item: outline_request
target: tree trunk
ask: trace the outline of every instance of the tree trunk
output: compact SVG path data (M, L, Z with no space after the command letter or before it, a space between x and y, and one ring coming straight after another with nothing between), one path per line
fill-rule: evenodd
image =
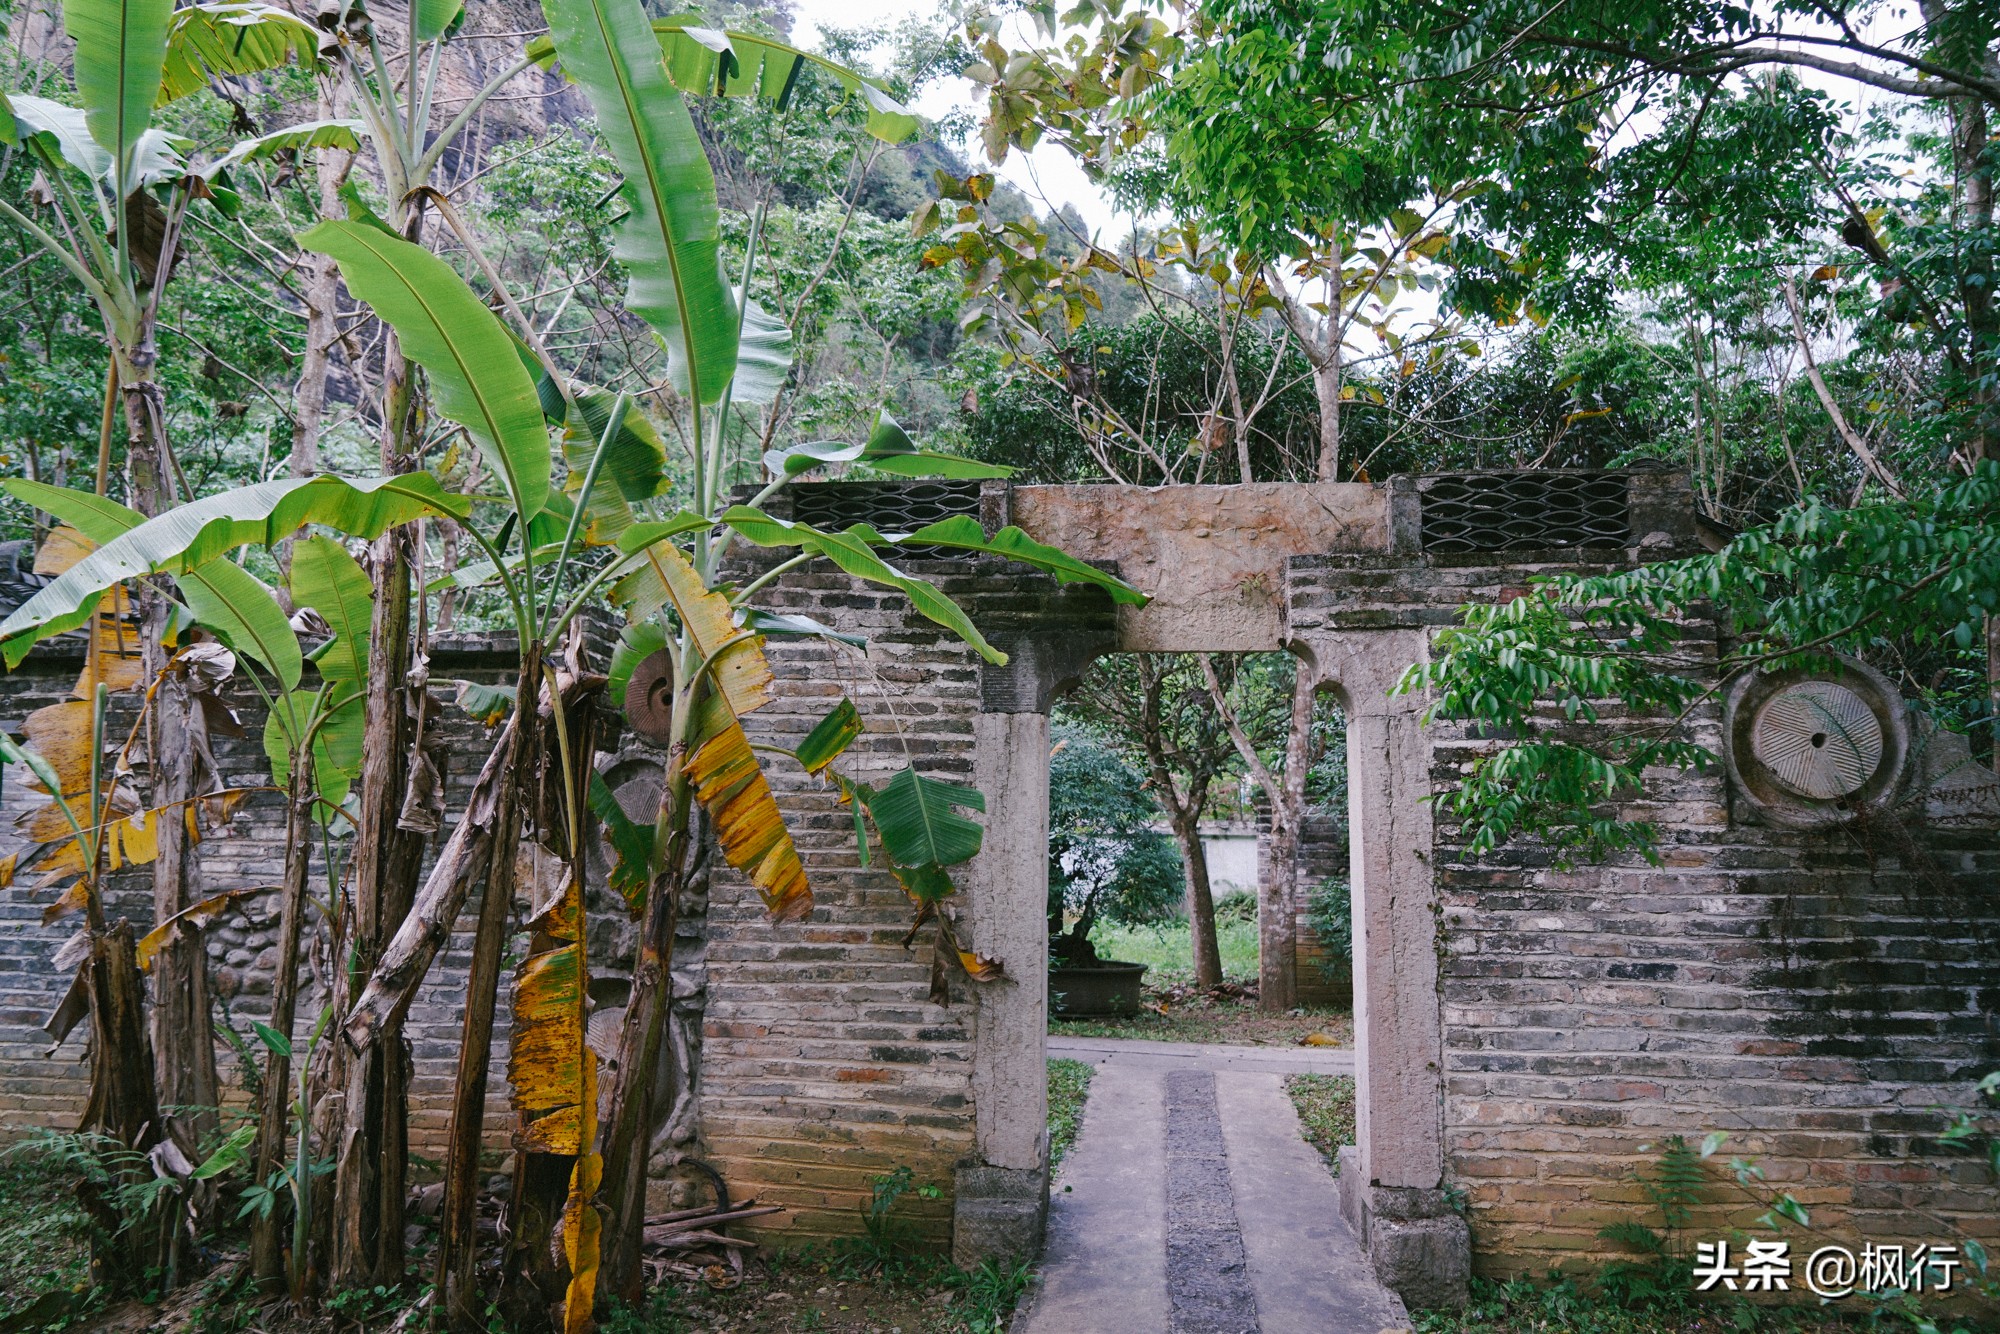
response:
M277 970L273 980L273 1000L270 1027L290 1038L293 1032L299 983L299 956L311 854L313 780L310 754L294 754L291 761L291 792L288 807L286 858ZM276 1050L266 1050L253 1180L265 1184L285 1159L293 1077L289 1056ZM251 1274L268 1287L284 1277L283 1219L276 1209L253 1221L251 1233ZM299 1133L310 1134L310 1126L301 1125Z
M202 898L202 874L187 825L201 780L199 758L207 751L204 714L183 672L154 661L167 613L165 596L154 591L143 637L149 679L156 681L150 730L151 804L160 811L156 817L157 856L153 865L154 923L164 923ZM174 930L155 958L151 972L152 1016L159 1099L168 1109L168 1124L182 1150L197 1162L201 1142L215 1129L219 1101L206 947L199 930Z
M303 296L307 326L299 377L294 391L292 448L288 472L293 477L311 477L320 471L319 441L323 425L326 389L334 345L339 338L338 313L339 276L336 262L329 256L309 251L301 261L306 271ZM347 214L339 193L353 166L355 153L331 147L316 150L320 218L342 218ZM323 120L342 119L345 113L342 83L337 76L320 80L319 116Z
M521 839L525 777L533 769L533 748L540 743L537 701L541 669L540 653L532 641L526 648L517 685L516 723L496 786L491 838L486 841L486 872L466 996L460 1053L447 1140L444 1202L436 1281L440 1308L452 1329L468 1332L483 1329L481 1295L475 1275L478 1249L477 1202L485 1106L497 995L514 893L515 861Z
M108 926L96 906L98 892L93 888L92 952L87 966L91 1029L89 1094L79 1131L107 1136L143 1155L163 1138L152 1051L145 1022L144 987L136 960L136 944L130 923L122 920ZM134 1237L125 1231L125 1214L109 1196L122 1185L131 1185L134 1168L115 1168L109 1186L86 1181L78 1186L79 1199L95 1226L91 1265L93 1281L115 1292L140 1292L163 1281L158 1273L165 1256L158 1237Z
M1223 979L1209 870L1198 826L1199 814L1197 810L1170 820L1170 824L1187 870L1189 897L1189 915L1196 985L1205 989L1219 987Z
M1331 331L1328 336L1329 349L1319 349L1311 340L1301 339L1308 351L1312 367L1313 384L1319 411L1319 449L1316 478L1321 481L1337 481L1341 443L1340 413L1343 372L1338 337Z
M202 877L187 829L188 803L199 788L199 756L206 752L205 725L199 702L183 676L166 671L170 656L163 642L168 616L168 590L149 586L142 594L141 648L147 682L158 682L148 717L148 757L151 774L150 805L168 808L157 818L157 856L153 865L154 922L161 924L202 898ZM191 1112L171 1114L170 1125L183 1152L192 1155L214 1123L218 1090L205 944L196 931L176 931L160 951L153 966L154 1098ZM126 411L128 494L135 509L152 518L169 510L176 500L162 394L153 376L157 355L149 328L135 347L114 349L114 367Z
M1306 776L1311 764L1311 727L1315 692L1303 663L1296 667L1285 767L1273 800L1271 856L1259 903L1260 973L1260 1009L1269 1012L1284 1012L1298 1006L1297 965L1297 871Z
M370 563L375 579L375 604L371 628L357 834L355 839L348 976L371 974L391 933L400 926L413 900L423 852L423 838L398 828L397 820L408 785L413 730L406 683L410 662L411 599L407 529L386 533L371 546ZM343 1117L338 1141L330 1279L336 1287L394 1285L403 1277L402 1235L407 1157L407 1096L409 1057L398 1026L345 1060Z
M640 1258L658 1068L671 1001L671 965L678 899L685 882L689 861L692 791L680 762L682 750L674 750L662 790L661 822L668 830L665 851L653 883L620 1040L618 1063L604 1135L603 1194L607 1216L601 1242L600 1296L634 1303L640 1298L643 1275Z

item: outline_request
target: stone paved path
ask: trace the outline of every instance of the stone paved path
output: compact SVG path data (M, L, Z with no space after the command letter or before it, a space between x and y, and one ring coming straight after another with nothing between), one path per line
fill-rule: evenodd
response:
M1050 1038L1049 1055L1089 1061L1096 1066L1079 1138L1060 1168L1052 1200L1048 1247L1038 1286L1013 1324L1016 1334L1370 1334L1408 1327L1400 1301L1380 1286L1338 1214L1335 1182L1303 1138L1282 1078L1293 1073L1352 1073L1352 1050L1224 1047L1108 1039Z

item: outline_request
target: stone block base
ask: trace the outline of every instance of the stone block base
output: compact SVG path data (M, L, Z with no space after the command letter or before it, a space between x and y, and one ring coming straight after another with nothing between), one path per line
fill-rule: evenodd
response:
M1339 1150L1339 1193L1342 1216L1368 1256L1379 1280L1413 1310L1460 1307L1467 1302L1472 1253L1469 1227L1440 1190L1371 1186L1362 1179L1358 1150L1351 1146Z
M969 1270L988 1258L1004 1262L1031 1261L1041 1253L1049 1208L1049 1175L1046 1169L1015 1169L966 1164L955 1171L952 1263Z

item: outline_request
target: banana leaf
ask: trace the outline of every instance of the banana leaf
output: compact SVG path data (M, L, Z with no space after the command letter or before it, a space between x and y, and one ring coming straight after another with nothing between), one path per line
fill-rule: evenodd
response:
M206 89L214 76L251 74L278 67L295 56L302 67L318 67L320 34L310 23L277 6L247 0L239 3L194 4L173 11L169 29L158 106Z
M709 29L688 24L683 16L656 20L652 24L669 77L680 90L694 95L758 96L785 110L795 89L809 71L834 80L852 97L860 97L866 110L866 133L886 143L900 143L916 134L921 121L877 82L828 59L763 35ZM554 60L555 46L544 37L528 43L527 54L547 65Z
M597 115L598 131L624 175L619 191L628 211L618 224L615 254L630 274L626 306L655 330L669 351L670 374L702 405L717 401L735 374L737 358L737 309L732 289L721 268L719 211L711 165L681 96L669 82L640 0L543 0L552 42L567 75L581 87Z
M35 643L74 628L86 622L105 592L125 580L161 572L178 577L235 548L252 543L268 546L310 524L321 524L352 536L371 538L390 527L426 514L466 519L471 501L445 492L428 474L351 481L332 476L265 482L197 499L139 525L81 560L0 622L0 652L9 666L17 665ZM6 479L0 487L26 499L23 479Z
M162 88L173 0L66 0L61 8L64 30L74 40L73 78L91 136L112 158L112 176L128 194L135 186L130 168L141 137L150 125L152 111Z
M299 237L302 246L334 257L350 290L395 329L405 351L429 373L434 400L442 414L463 425L481 447L490 469L501 478L516 510L524 519L540 514L548 499L552 457L548 434L533 381L515 353L514 342L498 318L451 267L421 247L352 221L325 221Z

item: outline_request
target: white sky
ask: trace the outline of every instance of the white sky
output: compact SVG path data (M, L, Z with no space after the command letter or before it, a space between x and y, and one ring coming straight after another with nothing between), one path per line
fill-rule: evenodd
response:
M1061 149L1045 146L1026 156L1013 151L995 173L1021 190L1043 211L1073 203L1090 226L1111 243L1128 232L1131 224ZM894 25L926 0L794 0L796 42L809 48L817 46L819 22L841 27ZM976 120L983 110L983 91L968 80L952 77L933 83L912 109L935 120L960 109L971 113ZM969 164L979 170L993 169L976 141L967 145Z

